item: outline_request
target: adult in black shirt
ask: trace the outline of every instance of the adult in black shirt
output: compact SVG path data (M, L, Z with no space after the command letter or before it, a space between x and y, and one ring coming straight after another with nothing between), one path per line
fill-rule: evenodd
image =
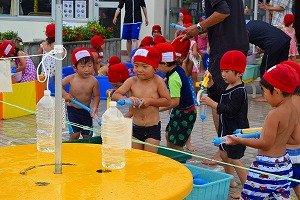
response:
M220 102L221 93L227 86L223 79L221 75L220 68L220 60L224 53L230 50L238 50L246 54L249 49L249 43L245 25L243 2L242 0L205 0L205 9L206 19L196 25L191 26L187 30L186 38L190 38L203 33L207 31L210 48L209 62L208 69L212 75L216 90L212 91L208 90L208 94L215 102ZM218 117L217 112L213 109L213 118L216 129L218 129ZM212 162L208 162L208 164L212 164Z
M264 50L264 53L260 67L260 77L264 76L263 75L268 69L281 62L288 59L288 57L290 46L290 37L280 29L267 23L263 21L257 20L250 20L246 25L249 37L249 42L255 45Z
M144 0L119 0L119 4L114 16L113 23L116 25L118 15L120 14L121 10L124 6L125 4L125 14L123 27L122 38L127 40L126 48L127 46L127 54L130 61L130 59L132 50L137 48L138 44L140 29L142 21L141 8L142 8L145 18L145 25L148 26L148 17L147 12L146 5Z

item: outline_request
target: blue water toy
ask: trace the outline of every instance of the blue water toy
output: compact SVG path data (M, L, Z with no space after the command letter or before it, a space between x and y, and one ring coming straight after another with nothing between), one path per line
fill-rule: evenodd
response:
M17 69L16 66L12 66L14 67L11 67L11 73L17 73Z
M186 28L180 25L173 23L172 24L171 22L170 27L178 30L186 30Z
M193 180L193 184L196 185L203 185L208 183L209 182L205 180L200 178L196 178L194 179Z
M132 106L133 105L133 101L130 99L119 99L117 102L117 104L123 106L123 105L128 106ZM137 106L139 109L142 104L142 101L139 101L138 105Z
M260 136L260 132L256 131L258 132L254 132L245 134L240 133L236 134L233 134L237 137L244 138L254 138L258 139ZM225 137L216 137L212 139L212 143L216 146L218 146L223 143L226 143L227 139L227 136L223 136Z
M237 129L232 133L236 134L240 133L244 134L256 132L260 132L261 134L262 130L262 127L258 127L256 128L251 128L241 129Z
M71 99L72 103L74 103L76 105L89 112L89 113L93 113L91 109L87 106L80 102L74 98ZM100 118L96 115L93 115L93 118L95 118L98 124L101 126L102 123Z

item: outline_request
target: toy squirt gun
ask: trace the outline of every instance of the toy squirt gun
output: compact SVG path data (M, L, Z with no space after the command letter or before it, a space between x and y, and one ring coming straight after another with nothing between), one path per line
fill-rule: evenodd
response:
M196 99L197 99L198 105L200 105L200 117L202 124L202 138L203 136L203 123L206 119L206 117L207 105L200 103L200 99L204 96L207 96L207 90L209 79L209 73L206 73L206 74L203 79L200 86L200 90L198 91ZM200 82L197 82L196 85L196 87L199 87Z
M261 131L262 133L262 128L260 127L258 128L253 128L241 129L237 129L235 130L233 135L237 137L244 138L248 138L259 139L260 137ZM216 137L212 139L212 143L216 146L218 146L223 143L226 143L227 139L228 139L227 136L222 136L224 137Z

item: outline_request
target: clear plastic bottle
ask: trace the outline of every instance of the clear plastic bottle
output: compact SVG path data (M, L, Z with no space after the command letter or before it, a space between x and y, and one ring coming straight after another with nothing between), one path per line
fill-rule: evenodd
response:
M54 152L55 150L55 104L54 99L49 95L51 94L50 90L44 90L44 95L37 104L36 109L36 119L37 129L36 133L37 137L37 147L38 151L45 152Z
M110 101L110 108L107 109L102 116L101 137L102 135L102 167L109 169L122 169L125 165L125 148L124 150L125 136L124 132L125 130L125 122L123 114L116 108L117 103L114 101Z

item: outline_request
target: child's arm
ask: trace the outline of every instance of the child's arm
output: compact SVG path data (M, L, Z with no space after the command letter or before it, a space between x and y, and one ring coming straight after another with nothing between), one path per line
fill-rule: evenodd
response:
M300 145L300 121L299 121L290 137L287 143L287 144L292 145Z
M26 58L24 57L19 57L20 63L17 68L17 72L24 71L25 70L27 66L26 62ZM20 51L18 52L18 56L25 56L26 54L24 52Z
M254 148L259 149L266 151L273 147L277 134L279 122L279 117L277 117L275 112L271 111L270 111L265 120L263 128L262 133L259 139L255 139L241 138L231 135L226 136L230 139L225 143L230 145L241 144Z
M117 90L116 89L112 96L112 100L116 101L120 99L125 99L128 98L124 95L129 92L132 84L133 82L133 78L136 78L134 77L130 77L132 78L128 78Z
M142 108L150 106L159 107L166 107L170 106L171 99L170 94L166 85L162 78L160 78L156 77L156 82L158 85L158 90L159 98L140 98L141 102L142 102L141 105Z
M165 107L160 107L159 110L160 112L164 111L169 110L179 105L180 101L180 98L176 98L178 97L174 98L171 98L170 105L171 106Z
M198 46L196 42L195 42L192 47L192 54L195 58L199 58Z
M70 83L73 78L74 74L73 74L71 75L70 75L66 77L62 80L62 95L66 102L71 102L71 100L73 97L73 96L65 91L64 87L69 84L70 84Z
M93 113L96 113L94 114L98 115L98 109L100 101L100 93L99 84L96 78L94 78L93 96L93 107L92 109Z

